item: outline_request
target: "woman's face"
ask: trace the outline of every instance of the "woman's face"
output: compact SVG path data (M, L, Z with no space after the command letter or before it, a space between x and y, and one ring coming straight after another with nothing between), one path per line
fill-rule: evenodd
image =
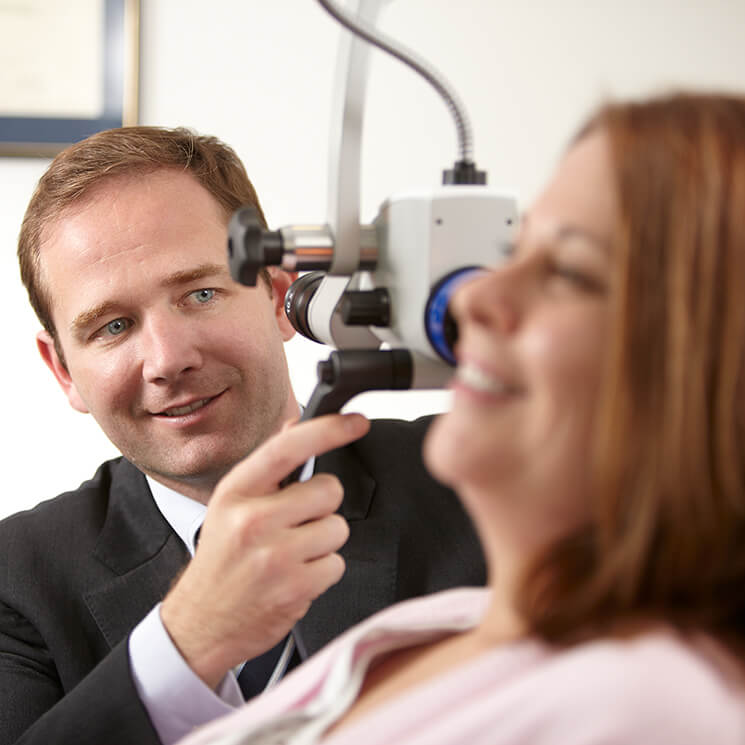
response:
M554 177L523 222L514 252L508 261L457 291L452 307L459 326L458 365L453 384L454 397L451 411L438 419L425 445L426 462L435 476L458 489L464 496L475 490L520 498L509 502L531 506L540 505L546 518L576 516L586 502L584 487L590 447L592 416L601 372L609 312L610 244L617 216L610 157L605 135L596 131L575 144L562 160Z

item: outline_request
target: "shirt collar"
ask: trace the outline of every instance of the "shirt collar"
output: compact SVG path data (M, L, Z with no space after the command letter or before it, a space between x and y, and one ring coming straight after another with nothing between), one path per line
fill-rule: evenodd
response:
M193 557L196 545L196 535L203 522L207 508L207 506L191 498L185 496L146 475L147 482L157 507L171 527L181 539ZM312 456L305 464L298 480L305 481L312 476L315 463L315 456Z
M181 494L146 475L146 478L156 505L166 520L186 546L192 556L194 555L196 535L203 521L207 508L204 504Z

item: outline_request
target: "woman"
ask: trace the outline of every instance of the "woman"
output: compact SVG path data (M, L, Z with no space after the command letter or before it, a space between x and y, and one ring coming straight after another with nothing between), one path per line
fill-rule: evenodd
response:
M184 745L270 742L379 743L719 743L745 743L745 245L745 98L680 95L641 103L604 106L583 129L524 222L511 260L460 290L453 304L460 331L452 411L439 418L426 440L425 457L434 475L456 488L478 527L490 570L489 590L456 590L398 605L354 628L296 671L278 688L186 740Z

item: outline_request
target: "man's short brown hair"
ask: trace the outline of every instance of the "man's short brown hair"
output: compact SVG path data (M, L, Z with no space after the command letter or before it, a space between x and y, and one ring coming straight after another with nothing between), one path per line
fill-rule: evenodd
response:
M44 287L40 277L40 254L44 227L81 200L106 179L118 176L144 174L163 168L175 168L191 173L225 210L226 223L233 211L244 205L255 206L264 225L265 219L257 195L241 161L233 149L215 137L200 135L184 128L167 128L147 126L132 126L103 131L65 149L56 156L40 180L26 211L19 236L18 250L21 278L28 292L31 304L43 326L56 341L57 336L51 314L51 288Z

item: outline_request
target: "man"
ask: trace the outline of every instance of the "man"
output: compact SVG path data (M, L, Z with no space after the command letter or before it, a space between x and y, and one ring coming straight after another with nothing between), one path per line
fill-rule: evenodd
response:
M194 727L229 711L355 622L394 601L452 586L483 583L483 563L475 536L454 495L428 479L418 453L426 422L368 422L362 417L336 415L284 429L300 413L290 385L283 344L294 333L283 313L283 295L294 277L275 268L264 271L257 287L248 289L230 280L225 250L229 215L241 204L260 204L236 153L217 140L181 130L135 127L101 133L60 153L43 176L27 210L19 240L20 273L44 328L38 335L39 350L75 410L91 413L124 457L103 464L92 481L0 524L0 743L169 744ZM307 479L280 490L280 480L304 462Z

